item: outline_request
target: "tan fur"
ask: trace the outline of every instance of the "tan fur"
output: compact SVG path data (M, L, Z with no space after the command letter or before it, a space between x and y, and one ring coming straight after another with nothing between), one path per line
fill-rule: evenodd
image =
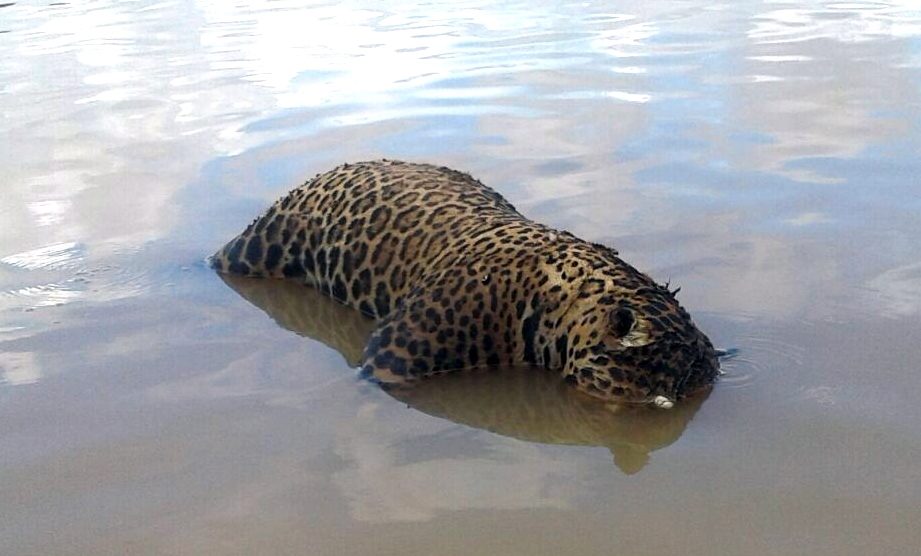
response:
M390 161L378 161L344 165L318 176L290 192L213 257L217 270L244 276L294 277L380 321L364 352L364 372L384 382L398 382L461 368L530 364L560 370L567 380L594 396L622 401L651 401L656 395L675 399L714 380L719 366L710 341L696 328L671 292L623 261L614 250L528 220L496 192L464 173L429 165Z

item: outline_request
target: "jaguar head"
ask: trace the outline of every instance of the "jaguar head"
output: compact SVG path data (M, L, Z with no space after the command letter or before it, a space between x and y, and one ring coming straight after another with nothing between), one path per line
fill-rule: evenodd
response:
M641 275L644 280L619 286L617 280L605 281L593 295L583 296L583 302L574 305L576 313L568 334L571 346L564 370L566 379L591 395L615 402L632 403L651 403L667 409L680 399L714 382L719 374L719 362L716 351L707 336L699 330L677 300L674 292Z

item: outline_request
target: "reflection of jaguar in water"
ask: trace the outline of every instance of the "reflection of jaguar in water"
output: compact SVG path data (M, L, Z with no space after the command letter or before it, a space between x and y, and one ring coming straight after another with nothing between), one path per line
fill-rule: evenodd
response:
M658 411L642 406L623 406L614 411L603 401L580 395L559 381L555 374L541 369L510 369L493 372L452 373L436 380L421 380L409 387L384 385L390 395L427 414L523 440L547 443L609 447L619 468L628 474L638 471L648 462L649 452L670 444L679 438L706 395L695 395L668 411ZM352 366L359 364L366 341L375 328L375 321L320 294L316 290L288 280L255 280L233 276L224 276L224 280L243 297L266 312L282 327L322 342L339 351Z
M715 381L719 367L715 350L670 291L620 259L615 251L525 219L500 195L468 175L445 168L390 160L339 166L291 191L214 256L213 265L222 272L250 276L293 276L317 287L320 291L380 320L362 355L363 372L387 383L397 383L451 370L484 367L511 367L526 364L561 371L567 382L596 397L621 402L653 402L663 407Z

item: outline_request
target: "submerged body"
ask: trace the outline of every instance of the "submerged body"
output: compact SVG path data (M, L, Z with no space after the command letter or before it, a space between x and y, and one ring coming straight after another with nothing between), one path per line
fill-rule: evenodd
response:
M622 402L655 402L667 406L689 392L714 382L719 367L716 352L669 290L621 260L613 249L584 241L525 218L499 194L464 173L429 165L390 161L374 161L340 166L291 191L212 257L214 267L222 272L251 276L296 278L379 320L363 355L363 372L385 382L401 382L441 372L478 367L529 364L560 371L569 383L597 397Z
M644 411L642 406L628 407L618 406L616 411L568 387L554 373L525 367L502 369L492 372L458 372L445 375L441 379L382 386L388 395L419 411L457 423L530 442L607 447L621 471L630 474L640 471L649 460L651 453L672 444L682 435L707 395L699 395L678 404L670 411ZM368 339L376 326L375 321L317 291L291 280L259 280L226 274L221 277L227 285L247 301L262 310L281 327L324 344L340 353L349 365L356 366L362 363L362 355Z

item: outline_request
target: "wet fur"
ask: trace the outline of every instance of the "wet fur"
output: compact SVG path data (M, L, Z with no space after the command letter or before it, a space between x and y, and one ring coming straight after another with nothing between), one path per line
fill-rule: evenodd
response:
M620 259L614 250L528 220L495 191L466 174L443 167L386 160L343 165L308 181L278 201L212 258L213 266L222 272L247 276L296 278L379 321L363 354L363 372L384 382L401 382L442 372L474 367L530 364L560 371L567 381L598 398L643 402L662 395L674 400L714 380L719 367L710 341L699 331L671 292Z

